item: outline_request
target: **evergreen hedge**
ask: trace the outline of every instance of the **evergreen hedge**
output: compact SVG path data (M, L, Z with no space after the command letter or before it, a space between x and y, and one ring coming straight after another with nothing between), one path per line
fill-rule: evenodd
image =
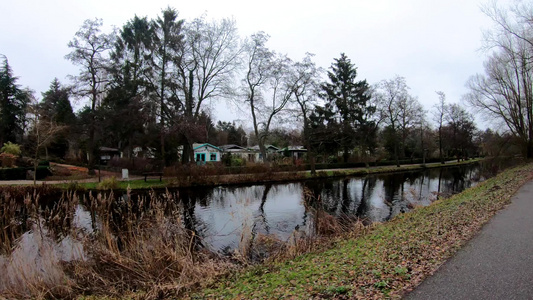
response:
M18 167L14 168L0 168L0 180L25 180L28 169L29 170L33 171L33 167ZM36 178L40 180L52 174L48 167L44 166L38 166L37 169L37 174Z

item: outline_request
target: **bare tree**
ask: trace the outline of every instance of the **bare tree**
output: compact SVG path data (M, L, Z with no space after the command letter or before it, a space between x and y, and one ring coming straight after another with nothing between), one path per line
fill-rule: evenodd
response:
M106 34L101 32L102 19L95 19L93 20L85 20L81 28L77 31L73 40L68 43L68 47L73 50L64 57L69 60L74 64L80 66L80 72L78 76L71 76L74 82L74 92L78 97L90 99L90 113L89 136L88 148L89 162L89 169L93 171L95 164L95 130L96 122L95 111L105 91L105 86L108 81L107 71L109 59L108 52L112 49L115 33Z
M53 142L56 137L68 128L68 126L64 125L57 124L53 119L49 119L41 115L43 114L42 110L39 104L35 103L29 106L29 111L33 116L33 129L31 133L34 137L34 141L33 145L34 149L34 160L33 181L34 185L36 184L37 170L38 165L40 158L40 151L46 148Z
M477 130L474 124L472 115L470 114L463 108L457 104L450 104L447 109L445 130L448 136L447 138L449 146L455 154L458 161L462 158L467 159L470 150L471 153L475 147L473 142L473 138L476 131Z
M317 102L317 95L320 88L320 74L322 71L312 60L313 55L308 52L301 62L295 62L292 66L286 83L292 90L292 101L297 105L299 112L297 115L300 116L303 122L303 134L309 162L311 167L311 174L315 174L315 164L314 149L312 149L311 144L310 122L309 117Z
M377 84L373 95L376 99L378 106L378 111L384 121L391 129L394 147L394 156L397 166L400 167L399 158L399 143L400 143L398 135L400 127L401 118L402 118L400 107L402 103L406 103L409 97L407 84L404 77L396 75L395 77L389 80L383 80Z
M447 110L447 106L445 102L445 97L446 99L445 93L441 91L436 91L436 92L439 97L439 102L434 107L435 110L433 112L434 119L438 126L438 133L439 153L439 157L442 165L443 163L444 165L443 146L443 134L442 130L445 119L446 112Z
M219 21L208 22L202 17L194 20L185 26L185 45L178 67L177 75L181 93L175 97L184 108L184 115L193 122L198 122L204 102L210 99L218 99L234 95L233 87L234 77L241 64L241 57L243 50L243 46L239 37L235 21L231 19L223 19ZM185 133L184 153L183 158L186 163L192 156L192 138Z
M269 36L261 32L252 36L246 47L246 73L243 83L243 91L245 100L249 106L252 117L253 128L257 139L260 151L264 161L268 160L265 146L265 142L269 134L270 127L275 117L281 113L289 101L292 94L292 88L286 85L287 70L291 63L287 57L279 55L268 49L265 45Z
M396 105L398 112L398 129L401 137L399 145L400 147L400 154L405 158L405 142L408 136L411 132L417 128L417 125L421 123L421 119L425 116L425 112L422 106L419 102L417 98L411 95L407 95L407 97L400 97Z
M483 7L483 11L496 24L494 29L485 33L484 37L486 50L492 52L485 65L485 75L478 74L470 78L467 84L470 92L464 97L470 104L492 118L502 120L512 134L520 139L524 154L528 158L533 157L533 35L533 8L531 3L517 2L512 6L505 8L499 7L494 1Z

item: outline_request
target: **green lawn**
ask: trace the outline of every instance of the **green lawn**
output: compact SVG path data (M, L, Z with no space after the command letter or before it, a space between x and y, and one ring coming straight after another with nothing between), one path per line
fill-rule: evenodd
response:
M116 189L128 189L126 188L135 189L139 189L162 188L169 186L169 181L163 179L160 183L159 179L148 179L145 183L144 178L140 180L117 181ZM100 189L99 184L101 183L95 182L79 182L73 181L69 183L58 184L59 187L65 189Z

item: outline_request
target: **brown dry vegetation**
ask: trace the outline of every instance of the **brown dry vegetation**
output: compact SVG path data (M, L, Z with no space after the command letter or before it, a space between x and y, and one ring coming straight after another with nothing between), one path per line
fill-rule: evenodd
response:
M82 295L122 297L136 290L132 297L159 298L178 294L200 281L204 281L233 269L235 266L224 259L205 251L196 249L195 238L193 233L184 229L174 199L175 195L167 194L162 197L152 196L148 199L141 199L137 202L116 200L113 194L104 194L90 195L81 201L77 195L69 192L50 208L42 208L38 194L28 194L24 197L25 205L33 208L26 222L31 223L32 232L24 237L36 235L31 247L37 247L39 252L47 258L42 264L32 264L32 255L13 247L15 239L19 238L29 227L11 226L17 230L18 237L10 232L2 233L3 244L12 255L0 259L0 269L23 275L3 277L0 281L0 294L8 298L71 298ZM82 246L84 252L73 260L62 261L57 252L57 241L66 237L77 240ZM75 211L80 202L84 203L96 226L91 230L75 227L72 223ZM12 198L3 196L3 207L19 207L13 204ZM6 210L9 220L16 220L17 209Z

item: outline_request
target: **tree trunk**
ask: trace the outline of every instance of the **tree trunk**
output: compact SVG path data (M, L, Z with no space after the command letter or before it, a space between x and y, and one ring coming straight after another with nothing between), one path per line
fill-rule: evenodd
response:
M192 148L190 145L188 141L184 142L186 143L183 143L182 163L183 164L189 163L190 162L194 162L194 151L193 153ZM190 161L191 155L192 152L193 159L191 160Z
M533 140L531 139L527 142L526 147L526 159L530 159L533 158Z
M310 171L311 175L316 175L315 157L311 147L309 132L308 123L306 116L304 114L304 130L305 146L307 149L307 156L310 167Z
M442 165L443 164L444 164L443 150L442 141L442 126L439 126L439 157Z

